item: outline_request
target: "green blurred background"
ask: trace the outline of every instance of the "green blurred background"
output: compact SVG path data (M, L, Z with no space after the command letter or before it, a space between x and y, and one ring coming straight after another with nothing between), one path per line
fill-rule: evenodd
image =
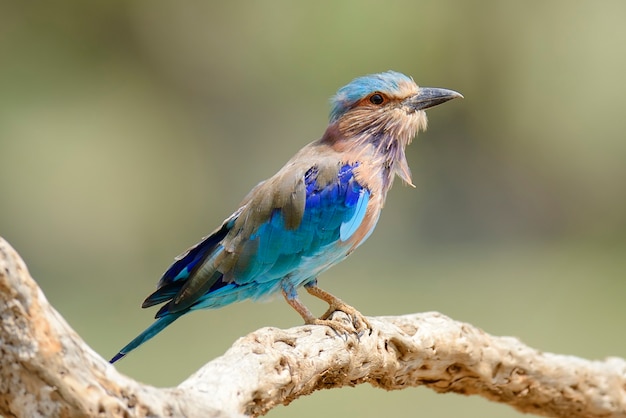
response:
M626 280L626 83L626 3L622 1L342 1L291 2L285 1L211 2L181 1L1 2L0 9L0 232L22 255L50 301L93 348L107 359L152 321L154 310L142 311L138 306L176 255L216 227L255 183L273 174L300 147L321 135L327 123L328 97L355 76L391 69L411 75L421 85L456 89L467 97L430 110L430 128L407 151L417 189L395 184L375 234L352 258L323 275L321 285L370 315L388 315L433 310L476 325L495 335L514 335L538 349L595 359L626 355ZM271 303L246 303L187 316L119 364L119 370L141 381L160 386L174 386L203 364L224 352L236 338L263 326L291 327L302 321L282 300ZM361 416L516 417L522 414L478 398L435 394L424 388L389 393L364 386L316 393L270 412L269 417ZM325 307L305 296L305 302L321 313Z

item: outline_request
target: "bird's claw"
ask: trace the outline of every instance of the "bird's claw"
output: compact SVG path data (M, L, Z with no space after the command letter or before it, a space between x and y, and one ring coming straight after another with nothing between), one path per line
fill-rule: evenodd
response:
M317 325L325 325L331 327L336 333L340 334L339 329L345 334L349 334L356 333L359 338L367 333L367 335L371 335L372 327L366 317L353 307L344 303L339 304L332 304L322 316L314 321ZM350 326L338 319L332 319L333 314L339 311L345 313L350 319Z

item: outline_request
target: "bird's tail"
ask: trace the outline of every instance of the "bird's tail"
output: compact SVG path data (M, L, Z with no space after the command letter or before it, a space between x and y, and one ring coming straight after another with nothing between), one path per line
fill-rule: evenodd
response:
M118 352L109 362L112 364L121 359L130 352L156 335L186 312L186 309L185 311L173 313L159 318L140 334Z

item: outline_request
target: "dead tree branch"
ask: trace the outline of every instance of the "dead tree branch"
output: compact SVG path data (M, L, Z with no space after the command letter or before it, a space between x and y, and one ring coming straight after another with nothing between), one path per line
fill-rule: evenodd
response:
M424 385L436 391L479 395L511 406L520 411L551 417L626 417L626 361L617 358L595 361L537 351L510 337L494 337L471 325L454 321L438 313L370 318L373 329L371 335L338 337L328 327L302 326L286 330L263 328L240 339L222 356L208 363L176 388L157 388L141 384L123 375L84 343L47 301L20 258L10 245L0 237L0 414L7 417L116 417L226 417L262 415L276 405L288 403L315 390L367 383L388 390ZM349 322L345 314L337 313L335 319Z

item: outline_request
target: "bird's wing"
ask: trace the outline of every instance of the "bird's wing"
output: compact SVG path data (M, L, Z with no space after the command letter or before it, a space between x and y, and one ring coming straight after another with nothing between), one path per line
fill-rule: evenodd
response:
M350 247L357 245L350 241L362 225L367 213L370 191L356 180L355 173L359 163L347 164L336 161L331 164L317 164L313 166L287 166L275 176L255 188L244 201L240 209L224 222L221 227L178 258L160 280L158 289L145 300L144 307L170 301L157 313L158 317L187 310L208 300L218 293L223 296L232 290L254 283L260 284L278 281L298 268L304 258L318 257L320 269L341 259L341 251L329 251L329 246ZM263 285L242 296L256 298L262 294Z
M283 197L268 199L262 197L250 207L267 213L259 224L253 219L250 232L246 231L250 218L246 220L243 213L238 221L242 224L241 234L233 236L234 247L232 254L237 260L225 275L225 279L241 285L252 282L262 283L280 279L298 267L304 257L314 257L327 250L328 245L348 245L349 240L362 223L367 210L370 193L368 189L356 181L354 173L359 163L349 164L337 162L327 165L319 164L308 168L299 178L298 183L289 195L294 199L293 203ZM265 200L274 201L269 207L265 207ZM328 262L323 256L319 263Z

